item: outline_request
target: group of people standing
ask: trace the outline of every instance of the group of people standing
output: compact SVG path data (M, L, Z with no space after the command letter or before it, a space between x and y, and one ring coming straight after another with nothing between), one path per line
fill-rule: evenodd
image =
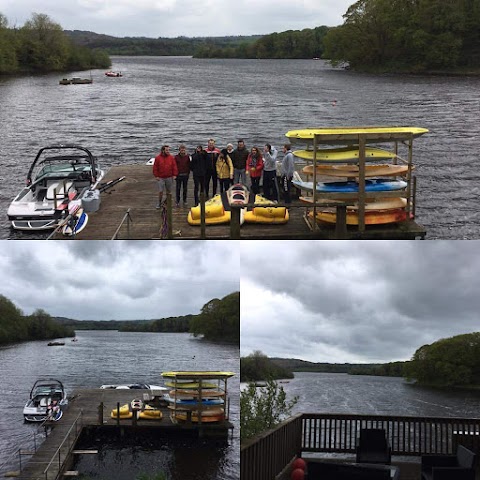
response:
M251 190L254 195L260 193L260 182L263 177L263 193L266 198L275 201L279 200L279 190L283 193L285 204L291 203L290 191L294 170L294 158L290 144L285 144L283 148L284 155L281 166L281 184L279 189L277 183L277 150L269 144L265 145L262 152L255 146L249 151L246 147L243 139L239 139L236 150L230 142L222 151L216 147L214 139L209 139L207 147L199 145L191 156L187 153L185 145L180 145L178 154L173 156L168 145L162 146L160 154L155 157L153 168L153 174L158 181L159 197L157 208L161 208L163 199L163 192L173 193L174 180L176 184L176 195L174 199L178 208L182 197L183 206L187 206L187 188L190 171L193 175L194 185L194 197L195 205L199 204L199 194L203 191L208 199L211 190L212 196L216 195L218 186L222 194L233 184L240 183L247 185L247 175L251 181Z

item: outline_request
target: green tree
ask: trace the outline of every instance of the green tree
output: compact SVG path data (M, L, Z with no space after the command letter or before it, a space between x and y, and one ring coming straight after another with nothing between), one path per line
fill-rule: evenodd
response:
M66 67L69 54L69 42L60 25L52 21L47 15L34 13L31 19L27 21L21 29L24 39L24 44L22 47L22 54L24 62L34 70L42 72L55 71L60 71Z
M200 314L192 319L190 326L190 332L196 336L203 335L205 339L219 341L217 340L239 343L240 339L240 292L234 292L221 299L213 299L203 306Z
M460 335L446 339L442 339L430 345L424 345L415 352L411 361L405 368L405 374L408 378L416 380L419 384L445 386L468 386L480 383L480 332Z
M411 71L434 70L451 70L463 65L472 64L474 58L478 60L480 52L480 35L477 22L480 18L479 0L360 0L350 6L343 18L344 22L342 26L329 30L324 40L325 46L324 57L330 59L333 64L348 62L352 68L363 70L374 70L385 71L392 70Z
M291 401L287 401L285 390L273 380L269 380L266 386L261 388L255 387L255 384L251 383L240 393L241 435L242 441L257 435L276 426L282 421L291 415L291 411L298 401L298 397L294 397Z

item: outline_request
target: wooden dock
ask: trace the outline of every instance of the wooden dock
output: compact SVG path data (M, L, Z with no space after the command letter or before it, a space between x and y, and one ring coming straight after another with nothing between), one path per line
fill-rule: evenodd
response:
M105 177L104 182L126 176L124 180L102 194L100 209L96 212L90 213L87 227L74 237L66 237L58 233L52 238L66 240L74 238L80 240L108 240L113 238L128 211L130 219L129 226L126 221L118 232L116 239L152 240L165 238L164 218L160 209L156 209L158 194L156 181L152 175L152 167L147 165L127 165L112 167ZM305 204L295 199L290 209L290 220L286 225L243 224L239 233L242 239L339 239L334 225L324 224L312 230L304 219L307 208ZM360 232L357 227L348 227L345 239L412 239L423 238L427 235L425 228L413 221L406 221L396 224L373 226L368 226L364 232ZM190 176L188 188L187 208L172 206L172 239L202 239L200 226L190 226L187 221L189 207L193 206L193 180ZM231 239L230 224L223 225L207 225L205 239Z
M129 403L134 399L151 399L150 390L110 389L87 389L74 392L73 396L62 418L57 422L53 423L51 428L47 425L48 435L43 444L32 454L30 459L15 477L22 480L54 480L75 475L67 469L72 465L73 455L97 454L95 450L75 450L75 444L84 429L101 429L106 432L110 432L116 436L120 430L122 435L128 436L129 432L137 433L145 429L180 435L185 434L228 438L228 432L235 427L228 421L216 424L174 423L170 417L170 409L162 408L163 418L159 420L112 419L110 415L111 411L117 408L117 404L123 405ZM26 462L23 458L22 464Z

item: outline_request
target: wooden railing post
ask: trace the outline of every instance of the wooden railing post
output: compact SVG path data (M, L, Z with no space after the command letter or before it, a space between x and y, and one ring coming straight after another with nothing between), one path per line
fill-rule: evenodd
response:
M242 207L237 205L232 205L231 208L230 234L230 239L241 239L240 230L241 223L240 225Z

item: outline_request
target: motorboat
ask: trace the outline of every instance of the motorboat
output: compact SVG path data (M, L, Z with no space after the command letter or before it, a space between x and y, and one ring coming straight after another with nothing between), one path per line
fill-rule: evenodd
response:
M101 385L100 389L120 389L145 390L149 390L152 397L156 397L163 400L164 395L169 389L163 386L154 385L142 383L133 383L131 384L109 384Z
M109 384L101 385L100 389L134 389L155 390L165 391L169 390L168 388L161 386L152 385L143 383L135 383L131 384Z
M122 77L122 73L120 72L109 71L104 73L108 77Z
M28 422L42 422L50 419L57 420L61 418L64 409L68 403L67 395L63 385L59 380L53 379L40 379L34 384L30 393L30 397L23 410L24 419Z
M7 211L8 217L14 229L32 231L54 229L69 213L69 205L74 200L78 202L89 191L95 189L103 177L105 172L99 168L97 160L87 148L72 144L60 144L40 148L27 174L26 186L15 198L11 203Z

